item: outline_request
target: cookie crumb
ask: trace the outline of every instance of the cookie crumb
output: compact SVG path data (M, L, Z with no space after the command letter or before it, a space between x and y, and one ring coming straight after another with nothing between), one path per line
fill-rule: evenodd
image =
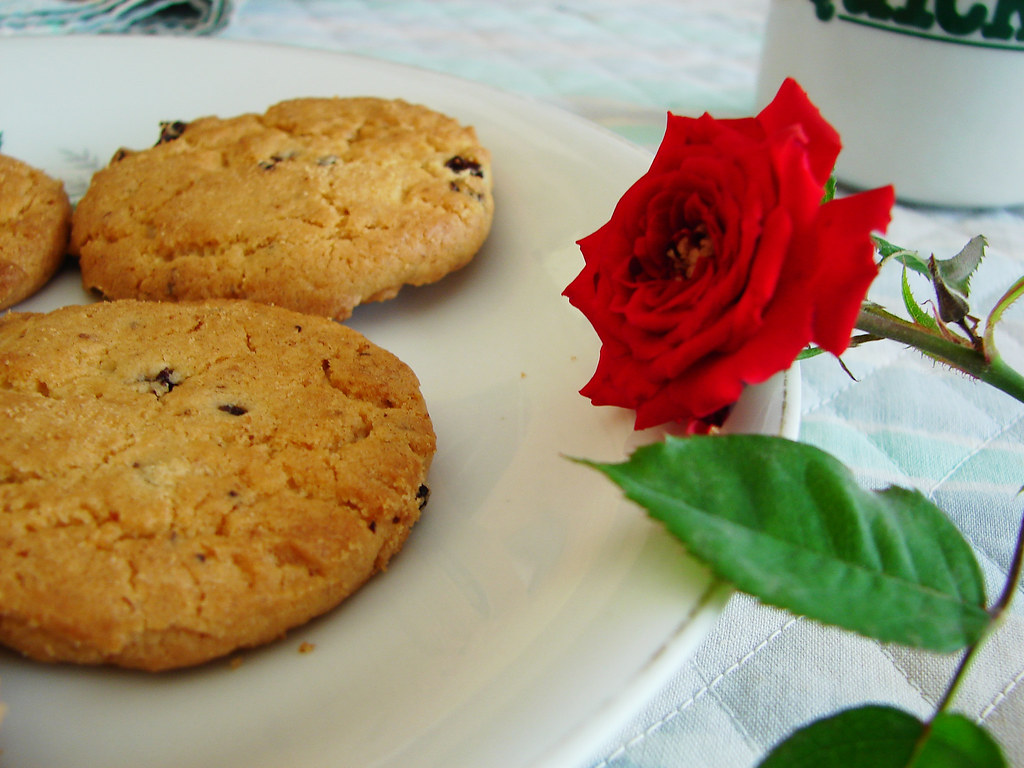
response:
M308 642L302 642L297 649L300 654L307 654L315 650L315 644Z

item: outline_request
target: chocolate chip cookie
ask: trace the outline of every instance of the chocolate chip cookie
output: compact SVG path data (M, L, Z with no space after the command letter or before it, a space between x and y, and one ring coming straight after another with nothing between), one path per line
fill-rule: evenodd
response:
M253 302L222 300L171 303L122 300L59 309L47 314L11 312L0 319L0 641L34 659L160 670L197 664L242 648L263 644L333 607L385 566L403 545L427 500L427 475L436 440L417 379L405 364L355 331L330 320Z
M66 255L71 219L71 207L62 182L13 157L0 154L0 309L9 307L33 294L53 276Z
M278 103L263 113L164 124L158 144L142 151L120 150L108 166L96 173L74 216L70 250L80 256L84 286L107 297L173 301L212 298L245 298L342 320L359 304L393 298L404 285L427 285L470 262L490 232L494 206L489 152L481 146L473 129L431 109L399 100L355 97L295 99Z

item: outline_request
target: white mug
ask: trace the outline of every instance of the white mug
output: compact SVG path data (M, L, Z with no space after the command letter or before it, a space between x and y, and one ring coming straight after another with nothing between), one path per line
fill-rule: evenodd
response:
M756 96L761 107L771 100L785 76L797 80L830 123L839 131L843 145L835 173L839 182L859 189L893 184L902 202L958 207L1014 206L1024 204L1024 4L1019 0L771 0Z

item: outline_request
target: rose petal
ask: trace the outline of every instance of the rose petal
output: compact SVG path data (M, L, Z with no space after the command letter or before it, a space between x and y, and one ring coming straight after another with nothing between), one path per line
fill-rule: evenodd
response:
M842 145L838 132L823 117L818 109L810 100L806 92L791 78L787 78L781 85L774 99L762 110L757 119L767 133L787 130L796 125L800 127L806 139L807 162L813 177L819 186L824 186L832 174Z
M785 269L789 243L792 235L792 223L786 210L777 208L770 212L760 232L756 255L752 257L748 280L730 313L734 328L730 338L729 350L738 349L748 338L762 331L768 309L775 297L778 286Z
M821 278L815 282L816 299L811 340L835 355L841 355L846 349L864 298L877 274L877 267L874 260L875 248L865 231L868 226L875 231L884 232L889 222L891 209L894 202L893 187L884 187L833 200L823 206L815 227L816 250L827 259Z

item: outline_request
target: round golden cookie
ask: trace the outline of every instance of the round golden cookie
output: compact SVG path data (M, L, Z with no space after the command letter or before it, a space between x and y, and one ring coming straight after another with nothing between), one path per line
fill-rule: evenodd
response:
M125 300L59 309L47 314L9 312L0 322L0 641L34 659L160 670L197 664L241 648L265 643L333 607L381 570L400 549L427 499L426 477L436 441L416 377L405 364L355 331L330 320L245 301L161 303Z
M165 124L159 144L141 152L120 151L108 166L95 174L74 215L70 249L80 257L84 286L111 298L141 298L167 301L212 298L244 298L344 320L358 304L394 298L402 286L430 284L471 261L488 235L493 215L490 157L472 128L420 105L375 98L309 98L280 102L263 113Z
M0 309L9 307L28 297L44 285L57 270L66 254L72 213L70 204L62 182L21 161L6 155L0 155Z

